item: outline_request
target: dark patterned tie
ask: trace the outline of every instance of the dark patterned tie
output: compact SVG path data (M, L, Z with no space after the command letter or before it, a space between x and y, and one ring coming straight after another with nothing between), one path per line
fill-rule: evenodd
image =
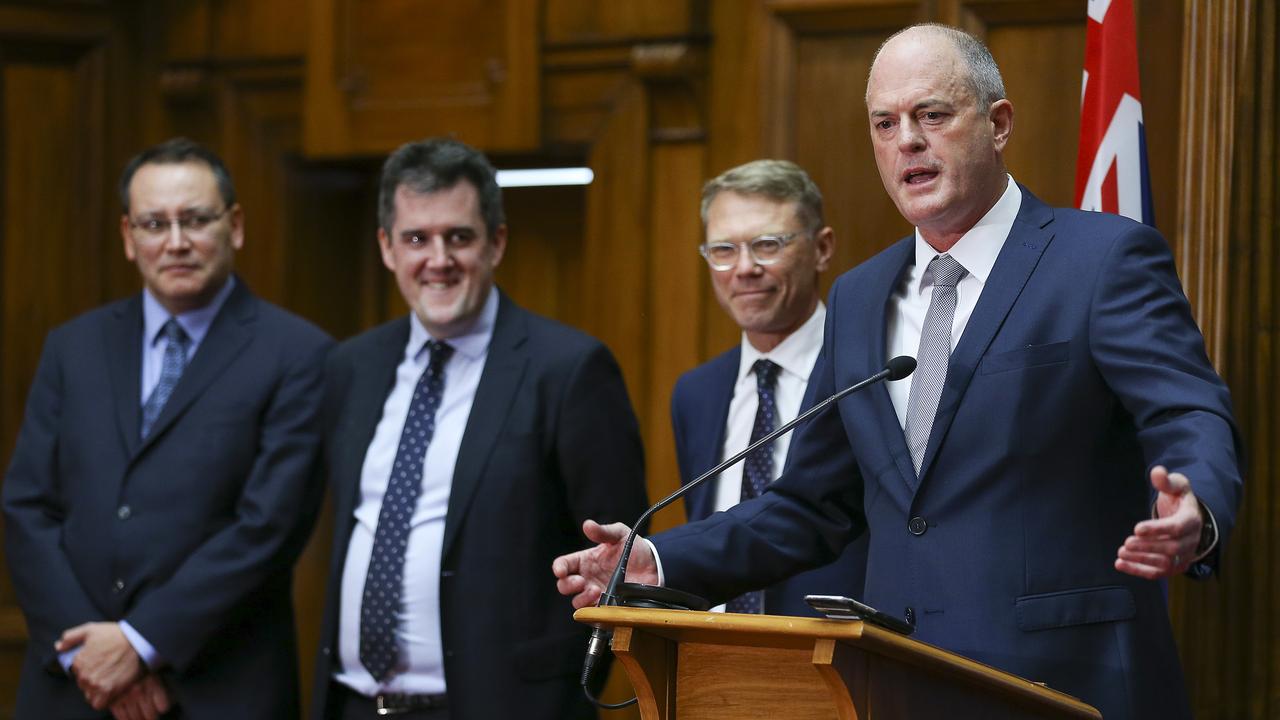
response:
M774 430L777 425L777 411L775 398L776 380L781 367L766 358L754 362L753 368L757 381L758 404L751 436L750 443L756 442ZM760 496L772 480L774 467L772 442L754 451L745 458L740 497L744 500ZM728 612L761 614L764 610L764 591L750 591L730 600L725 607Z
M428 366L416 384L381 507L362 596L359 651L360 661L378 682L385 682L393 673L398 655L396 632L399 621L405 559L410 524L422 486L425 453L434 433L436 412L440 404L444 385L444 366L454 348L435 340L426 342L430 357Z
M177 384L185 368L190 339L186 333L174 318L170 318L160 330L167 342L163 357L160 377L157 384L143 405L140 432L142 438L146 439Z
M947 373L952 346L951 337L957 299L956 285L967 272L961 264L949 255L938 255L927 266L934 278L932 296L922 328L916 367L910 389L905 430L915 470L919 474Z

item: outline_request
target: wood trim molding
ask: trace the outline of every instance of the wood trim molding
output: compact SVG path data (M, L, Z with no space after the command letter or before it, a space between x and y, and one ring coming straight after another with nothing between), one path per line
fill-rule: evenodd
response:
M1238 71L1250 51L1252 0L1186 0L1183 45L1183 87L1180 117L1182 130L1179 164L1180 199L1176 233L1172 247L1193 312L1203 332L1210 357L1219 368L1227 362L1227 323L1229 230L1231 226Z

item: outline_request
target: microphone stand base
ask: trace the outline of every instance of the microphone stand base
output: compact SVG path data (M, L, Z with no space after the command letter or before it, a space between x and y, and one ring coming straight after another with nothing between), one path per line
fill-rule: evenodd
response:
M691 610L704 611L710 609L710 603L702 597L677 589L638 583L622 583L618 585L616 594L621 606L637 608Z

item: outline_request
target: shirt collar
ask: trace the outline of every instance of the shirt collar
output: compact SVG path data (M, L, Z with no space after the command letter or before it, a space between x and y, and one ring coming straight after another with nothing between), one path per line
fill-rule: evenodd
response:
M968 231L957 242L947 253L960 263L968 273L984 284L1013 226L1020 208L1022 197L1020 190L1011 176L1007 175L1008 181L1005 191L994 206ZM916 261L914 289L918 292L923 288L923 280L928 263L939 253L923 239L917 227L915 234L915 257Z
M234 288L236 280L233 274L227 280L211 301L203 307L173 316L191 340L192 346L199 345L211 326L214 319ZM148 287L143 289L144 336L148 348L154 345L163 327L171 316L155 297Z
M494 285L490 290L480 314L470 328L458 335L444 339L454 350L455 354L460 354L469 359L475 360L484 356L491 341L499 304L499 293ZM410 336L406 348L406 356L419 359L425 348L425 344L432 337L416 314L410 312Z
M747 340L745 332L742 337L738 381L742 381L751 374L755 362L759 359L768 359L780 366L783 372L789 373L807 382L821 348L826 312L824 303L819 301L813 313L798 329L767 353L761 353Z

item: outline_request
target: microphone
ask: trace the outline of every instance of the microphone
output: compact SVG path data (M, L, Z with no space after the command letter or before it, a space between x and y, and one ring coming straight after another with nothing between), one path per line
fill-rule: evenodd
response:
M706 610L710 605L706 600L693 594L671 588L622 582L638 530L652 515L681 497L710 478L716 476L760 447L764 446L848 395L880 382L900 380L910 375L916 368L916 359L909 356L897 356L888 361L883 369L869 377L834 394L704 473L653 505L638 518L624 542L620 558L607 586L597 602L597 606L620 605L639 607ZM596 662L603 654L612 632L596 625L591 635L584 663L581 682L585 690Z

